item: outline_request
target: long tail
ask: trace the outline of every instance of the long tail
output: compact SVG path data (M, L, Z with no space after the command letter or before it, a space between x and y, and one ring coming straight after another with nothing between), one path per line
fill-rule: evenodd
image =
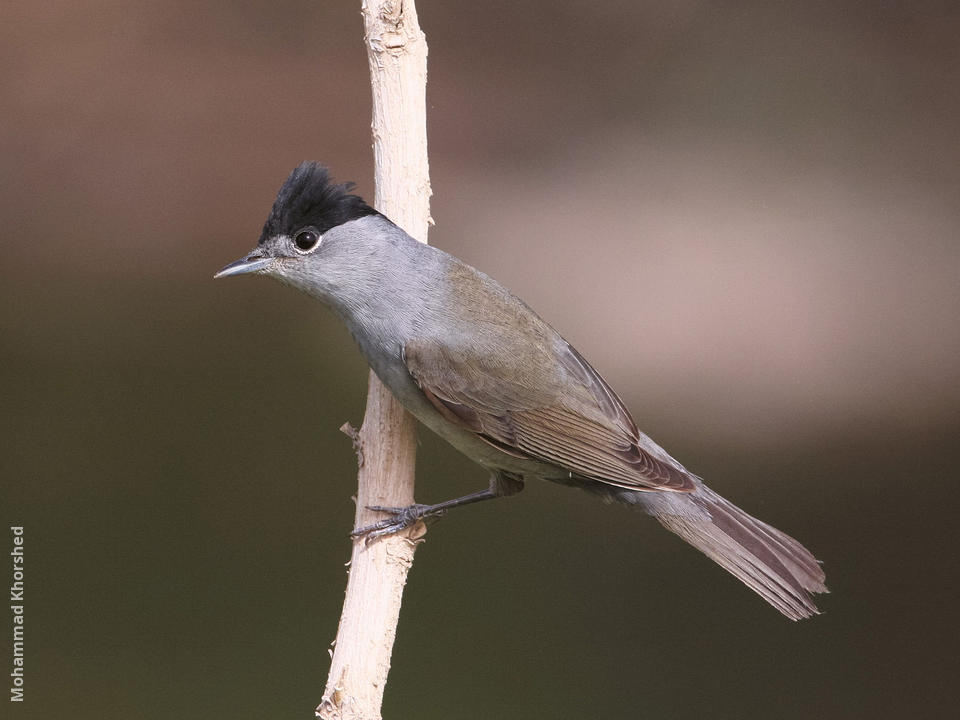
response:
M753 590L790 619L799 620L819 613L810 594L826 592L825 575L818 562L808 550L790 536L751 516L698 481L698 489L691 493L623 493L618 497L621 501L642 506L664 526L707 555Z

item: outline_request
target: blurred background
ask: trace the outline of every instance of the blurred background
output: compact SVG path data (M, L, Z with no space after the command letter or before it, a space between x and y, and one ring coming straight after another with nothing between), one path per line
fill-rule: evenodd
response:
M523 297L582 351L624 397L641 427L724 496L803 541L824 561L830 589L818 618L794 625L650 519L569 489L535 483L516 498L462 510L432 528L410 575L384 708L388 718L942 718L956 712L960 391L960 50L956 2L455 2L420 1L418 12L430 46L428 109L435 243L489 273ZM212 281L213 272L252 248L281 181L303 159L321 160L373 199L368 76L358 2L195 0L26 3L6 2L0 27L0 217L2 221L0 522L25 527L26 700L11 707L15 718L310 718L322 692L345 583L355 483L355 456L338 426L362 419L367 371L347 332L315 301L262 279ZM422 432L417 499L436 502L485 486L484 472ZM0 632L0 668L10 667L10 627Z

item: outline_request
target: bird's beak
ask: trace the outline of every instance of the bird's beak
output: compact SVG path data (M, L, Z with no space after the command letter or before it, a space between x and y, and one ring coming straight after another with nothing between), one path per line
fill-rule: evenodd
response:
M267 269L274 263L275 259L262 256L256 250L248 255L236 261L229 264L224 267L214 275L214 279L228 276L235 275L259 272Z

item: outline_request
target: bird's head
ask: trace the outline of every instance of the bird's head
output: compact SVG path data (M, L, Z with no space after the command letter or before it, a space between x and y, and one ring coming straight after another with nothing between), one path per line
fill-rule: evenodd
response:
M354 254L359 248L353 243L334 242L342 235L356 236L357 232L345 232L347 223L371 216L382 217L360 197L351 193L353 183L334 184L327 169L318 163L304 162L293 171L282 186L264 226L257 247L245 256L221 269L214 278L251 273L271 276L313 294L326 295L323 288L331 283L348 263L346 245L352 245Z

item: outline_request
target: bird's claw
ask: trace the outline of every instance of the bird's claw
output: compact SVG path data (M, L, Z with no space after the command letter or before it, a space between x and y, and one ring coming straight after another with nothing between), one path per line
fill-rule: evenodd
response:
M387 513L389 516L377 522L354 530L349 536L354 539L364 537L367 545L377 538L399 532L410 527L423 520L439 518L445 513L445 509L437 509L432 506L420 504L414 504L406 507L372 506L367 506L367 509L376 512Z

